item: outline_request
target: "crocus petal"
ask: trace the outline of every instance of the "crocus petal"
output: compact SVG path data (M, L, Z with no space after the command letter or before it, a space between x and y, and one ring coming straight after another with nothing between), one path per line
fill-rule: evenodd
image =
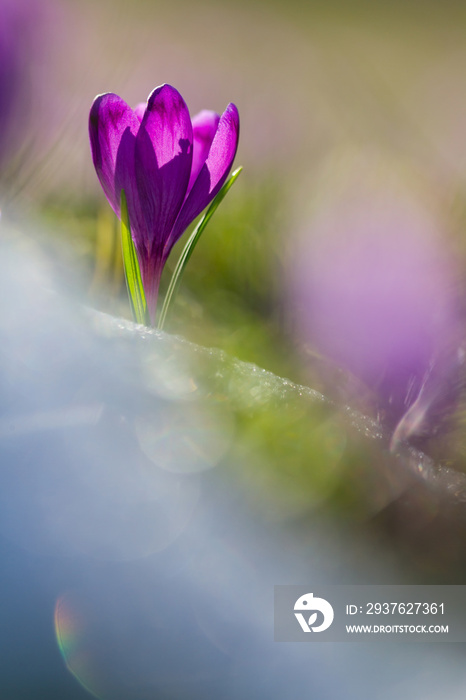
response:
M239 138L239 118L238 111L235 105L230 103L220 118L216 132L207 158L184 203L174 227L165 247L164 256L167 257L171 249L187 227L213 199L224 184L229 173L235 157Z
M92 106L89 119L89 131L92 155L95 168L102 187L115 213L120 217L120 204L121 188L125 189L128 201L128 206L131 210L130 200L135 199L129 190L134 190L134 151L135 137L139 129L140 123L132 109L120 98L116 94L107 93L96 97Z
M135 241L139 245L144 245L150 257L154 258L162 254L164 246L184 201L191 171L192 159L192 125L188 109L183 99L176 89L168 85L164 85L155 89L149 97L147 105L136 140L136 175L141 209L146 223L145 229L137 234L142 234L143 240Z
M210 110L203 110L192 119L193 135L193 158L190 178L187 192L189 193L203 166L206 160L219 124L220 115Z

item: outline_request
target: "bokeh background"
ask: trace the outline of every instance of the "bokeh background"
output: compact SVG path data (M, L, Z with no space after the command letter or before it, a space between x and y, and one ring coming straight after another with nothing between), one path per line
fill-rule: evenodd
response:
M102 698L293 697L304 690L315 698L463 697L466 688L461 651L444 644L378 654L361 644L359 650L274 649L270 636L270 592L274 584L325 581L332 583L465 583L465 299L466 247L466 5L455 1L369 2L308 1L0 0L0 200L3 255L2 298L1 540L6 594L2 612L3 698ZM88 112L96 94L111 91L135 106L164 81L180 90L193 115L205 108L220 112L233 100L241 115L241 137L236 163L245 169L196 247L163 338L140 346L82 315L84 307L129 320L116 222L93 172L87 133ZM162 281L162 295L183 244L174 249ZM204 353L184 341L226 352Z

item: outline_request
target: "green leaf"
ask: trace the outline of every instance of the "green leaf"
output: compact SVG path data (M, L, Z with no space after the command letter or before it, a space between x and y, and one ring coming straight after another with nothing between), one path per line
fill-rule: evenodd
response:
M136 250L132 238L126 198L124 190L121 190L121 232L123 264L125 273L126 282L130 304L134 320L138 323L146 325L150 325L150 320L145 297L139 265Z
M163 329L168 311L172 306L181 283L181 279L186 266L200 237L219 205L242 171L242 167L238 167L233 173L218 193L197 225L187 242L181 254L168 288L164 301L158 324L159 329Z

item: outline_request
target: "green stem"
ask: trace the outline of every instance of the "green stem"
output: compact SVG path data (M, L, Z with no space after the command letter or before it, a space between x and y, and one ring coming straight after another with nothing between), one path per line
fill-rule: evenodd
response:
M139 264L135 247L132 238L126 198L124 190L121 190L121 235L123 263L128 294L134 320L138 323L145 325L150 325L150 319L145 296Z
M161 311L158 325L159 329L163 329L168 311L173 304L180 285L182 276L185 268L201 235L221 202L241 172L242 167L238 167L234 172L218 193L197 225L187 242L181 254L175 269L168 288Z

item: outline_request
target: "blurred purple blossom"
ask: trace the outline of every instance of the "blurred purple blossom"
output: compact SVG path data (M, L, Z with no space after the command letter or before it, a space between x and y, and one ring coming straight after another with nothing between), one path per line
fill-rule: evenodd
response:
M395 423L419 394L433 364L444 361L457 347L459 322L457 273L430 203L420 197L411 195L408 188L392 187L389 181L375 184L375 170L368 175L353 174L353 180L316 208L293 257L293 298L303 338L320 352L351 372L378 394L389 420Z
M213 199L221 188L229 174L237 149L239 134L239 116L235 105L229 104L222 116L210 111L203 111L191 120L187 106L176 89L166 84L154 89L145 105L139 105L133 110L123 100L113 93L99 95L92 105L89 121L89 130L93 162L102 187L115 213L120 217L120 196L123 188L126 195L133 240L137 251L147 303L152 322L154 321L160 279L163 267L173 246L188 226Z
M23 134L28 122L31 105L32 80L31 75L33 65L43 47L45 29L49 18L50 8L48 0L0 0L0 166L4 165L7 157L19 140L19 135Z

